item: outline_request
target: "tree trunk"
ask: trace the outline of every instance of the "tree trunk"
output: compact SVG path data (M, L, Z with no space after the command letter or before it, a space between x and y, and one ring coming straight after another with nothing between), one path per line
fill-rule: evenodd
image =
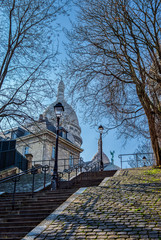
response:
M152 108L151 107L151 103L149 97L147 96L143 87L141 89L140 86L136 86L136 90L140 101L142 106L143 107L148 120L149 131L150 133L151 142L155 157L156 163L157 166L161 166L161 149L159 143L159 131L160 133L157 123L156 115Z
M151 140L153 150L155 155L156 163L157 166L161 166L161 150L159 146L159 138L157 129L156 125L155 116L154 114L148 111L144 111L146 112L146 115L148 119L149 129Z

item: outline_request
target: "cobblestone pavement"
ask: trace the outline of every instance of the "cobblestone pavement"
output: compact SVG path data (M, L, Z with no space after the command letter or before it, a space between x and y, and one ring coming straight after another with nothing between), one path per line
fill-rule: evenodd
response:
M97 239L101 240L108 239L123 239L161 239L161 169L143 168L142 169L126 170L122 170L118 176L109 179L104 186L93 187L87 188L85 192L77 197L57 218L49 227L36 238L38 240L43 239L47 240L54 239L60 240L73 239Z

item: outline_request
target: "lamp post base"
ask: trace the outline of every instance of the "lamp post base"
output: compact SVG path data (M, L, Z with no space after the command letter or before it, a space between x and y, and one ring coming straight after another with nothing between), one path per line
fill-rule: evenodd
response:
M58 189L58 176L59 175L55 174L52 176L51 185L51 190L55 190Z
M103 167L100 167L100 171L103 171L104 170Z
M51 184L51 190L56 190L56 181L52 179Z
M100 163L100 171L103 171L104 169L104 165L102 160Z

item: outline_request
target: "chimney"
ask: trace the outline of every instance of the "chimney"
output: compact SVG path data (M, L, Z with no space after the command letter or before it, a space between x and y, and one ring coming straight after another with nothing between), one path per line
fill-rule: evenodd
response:
M25 154L25 156L28 161L28 169L32 168L32 161L33 155L29 153L30 154Z

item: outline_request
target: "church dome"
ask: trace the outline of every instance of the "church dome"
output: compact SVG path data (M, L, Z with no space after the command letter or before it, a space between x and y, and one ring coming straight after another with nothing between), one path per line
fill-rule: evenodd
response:
M110 163L109 159L105 153L103 151L102 156L103 165L104 164L109 164ZM99 161L100 161L100 157L101 159L100 154L101 153L97 152L92 159L93 160L90 162L95 163Z
M97 163L100 162L101 157L101 153L100 138L98 141L98 152L94 155L92 159L88 164L89 167L92 166L92 165ZM104 165L106 165L110 163L110 161L106 154L103 152L102 153L102 160Z
M43 114L43 116L49 120L55 127L56 125L56 116L54 110L54 106L59 102L61 102L64 108L64 111L62 116L60 119L60 126L61 126L66 129L68 133L67 136L70 141L80 147L82 143L82 139L80 135L81 133L81 129L79 125L78 119L76 114L72 107L65 101L64 97L64 93L65 87L63 81L61 80L59 84L58 89L57 100L48 107Z

